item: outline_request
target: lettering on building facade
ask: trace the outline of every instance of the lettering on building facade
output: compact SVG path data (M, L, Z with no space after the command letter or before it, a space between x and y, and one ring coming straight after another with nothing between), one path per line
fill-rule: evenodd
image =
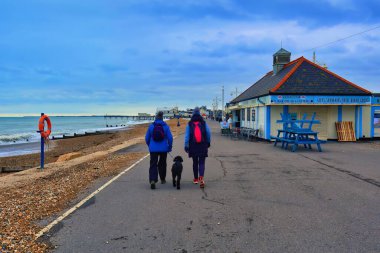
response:
M336 105L346 104L350 105L357 104L364 105L371 104L371 97L367 96L316 96L294 95L277 95L279 96L271 95L271 104L312 104L316 105L320 104L331 105L338 104Z

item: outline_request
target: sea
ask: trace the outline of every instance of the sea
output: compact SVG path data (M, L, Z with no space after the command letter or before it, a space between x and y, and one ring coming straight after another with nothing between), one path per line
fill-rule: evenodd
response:
M0 157L9 156L39 152L38 144L41 140L39 132L37 134L38 128L39 116L26 116L24 117L0 117ZM87 132L114 130L118 130L127 128L137 124L147 123L151 121L143 120L136 121L134 120L128 120L125 118L106 118L102 116L49 116L52 123L52 131L51 136L61 137L64 135L72 135L75 133L79 134Z

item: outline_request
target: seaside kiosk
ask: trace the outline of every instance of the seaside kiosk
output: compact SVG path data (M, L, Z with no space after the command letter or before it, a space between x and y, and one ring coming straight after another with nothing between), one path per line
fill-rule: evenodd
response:
M259 137L270 140L272 136L277 136L277 129L282 129L282 124L275 123L281 119L281 113L289 113L293 119L300 119L306 113L311 117L312 113L316 112L316 119L322 123L313 125L313 130L319 132L318 138L324 140L337 138L335 122L349 121L353 122L356 139L380 136L380 94L374 95L369 91L308 60L304 56L290 62L291 53L282 48L273 55L273 69L237 97L230 102L228 108L232 115L233 123L236 126L259 129Z

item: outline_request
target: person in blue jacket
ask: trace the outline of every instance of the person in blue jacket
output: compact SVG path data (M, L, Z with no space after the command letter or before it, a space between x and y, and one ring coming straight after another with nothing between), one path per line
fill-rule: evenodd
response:
M196 107L193 112L192 117L186 128L185 137L185 151L188 153L189 157L193 159L193 172L194 176L193 183L196 184L200 183L200 187L204 188L205 184L204 182L205 162L207 156L208 158L208 148L210 147L211 139L211 133L209 127L201 115L198 107Z
M149 127L146 133L145 140L149 148L150 156L149 181L152 190L156 188L155 184L158 182L158 173L162 184L166 183L166 178L167 162L166 164L167 157L167 153L172 151L173 138L169 127L163 120L163 112L159 111L156 115L156 119Z

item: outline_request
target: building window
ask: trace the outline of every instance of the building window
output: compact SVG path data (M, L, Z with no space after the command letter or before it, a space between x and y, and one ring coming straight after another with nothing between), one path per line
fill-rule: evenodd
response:
M252 117L252 121L255 121L256 111L256 109L254 108L252 108L252 112L251 113Z
M245 121L245 113L246 109L242 109L241 112L241 117L242 121Z
M247 121L249 121L251 120L250 117L251 119L250 114L250 110L252 109L248 108L247 111Z
M377 111L374 115L374 128L380 128L380 113L377 113Z

